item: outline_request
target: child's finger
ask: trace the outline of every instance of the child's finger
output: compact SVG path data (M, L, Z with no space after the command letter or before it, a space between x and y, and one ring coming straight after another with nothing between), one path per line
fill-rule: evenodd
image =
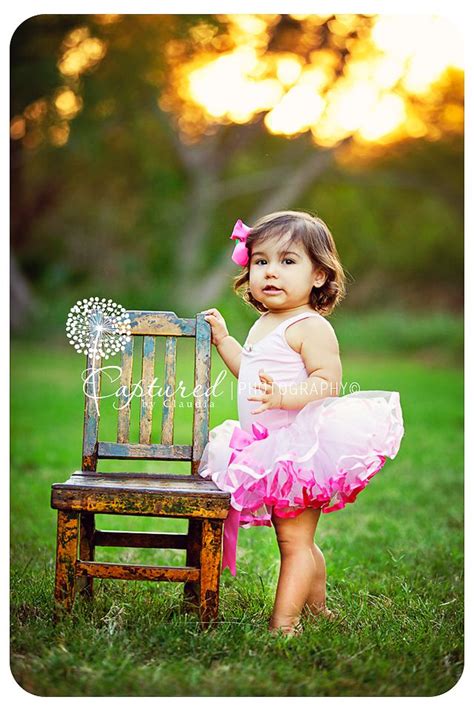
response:
M259 392L264 392L262 393L268 394L272 392L272 385L266 382L262 382L251 386L253 389Z
M273 377L267 374L262 370L260 371L259 372L259 377L263 380L269 383L273 382Z

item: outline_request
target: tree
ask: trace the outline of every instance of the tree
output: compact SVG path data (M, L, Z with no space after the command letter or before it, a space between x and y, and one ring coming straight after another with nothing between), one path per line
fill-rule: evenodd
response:
M117 170L130 165L160 188L155 200L168 215L147 213L151 223L164 234L159 243L159 258L172 275L166 284L183 283L187 288L173 291L173 302L179 312L195 311L214 302L232 271L229 242L218 237L222 216L237 202L245 208L244 220L250 223L265 212L297 205L309 188L336 164L355 165L383 157L391 146L409 144L422 139L434 141L462 132L462 84L458 70L443 71L452 59L448 56L428 79L417 74L416 49L425 36L415 36L406 56L400 56L384 38L384 27L377 16L353 15L209 15L49 16L34 17L18 28L12 43L13 141L26 157L56 148L80 166L88 150L100 172L106 174L105 162ZM46 194L54 200L70 179L64 167L56 186L51 170L46 173ZM36 75L34 91L25 79L25 56L41 57L43 71ZM20 219L21 230L13 233L13 249L19 249L33 228ZM52 60L56 58L60 83L52 89ZM15 209L24 214L24 198L16 190Z

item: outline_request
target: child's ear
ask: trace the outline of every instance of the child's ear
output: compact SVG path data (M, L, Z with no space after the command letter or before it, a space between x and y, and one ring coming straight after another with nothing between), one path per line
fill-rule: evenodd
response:
M316 273L315 277L314 286L316 288L320 288L323 286L327 279L327 274L322 270L318 270Z

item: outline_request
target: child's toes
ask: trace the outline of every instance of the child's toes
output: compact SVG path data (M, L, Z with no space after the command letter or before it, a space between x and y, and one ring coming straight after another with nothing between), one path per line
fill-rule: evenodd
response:
M337 619L338 615L327 607L315 609L305 608L303 612L304 616L312 619L316 619L319 617L323 617L330 620L334 620Z

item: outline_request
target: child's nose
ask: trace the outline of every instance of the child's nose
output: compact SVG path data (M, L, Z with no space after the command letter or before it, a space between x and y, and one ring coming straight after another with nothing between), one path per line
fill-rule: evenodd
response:
M266 269L266 274L269 276L273 276L277 274L278 274L278 264L268 263Z

